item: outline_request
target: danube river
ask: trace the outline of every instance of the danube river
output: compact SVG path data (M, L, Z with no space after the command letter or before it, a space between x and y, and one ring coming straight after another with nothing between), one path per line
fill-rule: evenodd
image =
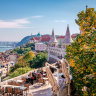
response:
M13 49L13 47L7 46L0 46L0 52L5 52L7 50Z

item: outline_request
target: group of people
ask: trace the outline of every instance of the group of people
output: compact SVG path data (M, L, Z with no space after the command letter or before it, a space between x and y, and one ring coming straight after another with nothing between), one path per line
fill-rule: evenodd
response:
M27 77L26 78L26 83L31 83L33 85L36 80L38 83L39 78L46 77L46 72L45 72L42 70L38 70L39 71L35 72L36 71L29 73Z
M33 86L33 81L36 80L36 74L32 72L33 73L28 74L28 76L26 78L26 83L31 83Z

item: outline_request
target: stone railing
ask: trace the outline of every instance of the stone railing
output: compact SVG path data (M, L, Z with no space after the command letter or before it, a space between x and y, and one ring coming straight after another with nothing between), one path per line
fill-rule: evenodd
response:
M37 72L37 70L43 68L41 69L46 70L46 67L40 67L42 68L35 69L28 72L19 76L6 80L2 82L0 82L0 85L3 85L8 84L6 83L12 80L13 81L19 80L23 77L29 76L27 75L31 72L35 72L33 71Z
M0 85L4 85L8 83L7 82L11 81L12 79L12 81L19 80L23 77L28 76L29 73L33 71L33 70L26 73L16 77L6 80L2 82L0 82Z

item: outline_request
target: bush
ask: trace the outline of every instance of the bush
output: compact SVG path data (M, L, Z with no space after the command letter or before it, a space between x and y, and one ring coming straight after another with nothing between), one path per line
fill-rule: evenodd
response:
M13 78L26 73L29 71L34 70L28 67L23 67L25 68L17 68L14 72L9 75L9 78Z
M34 43L28 43L25 45L23 45L12 50L11 53L17 53L19 55L24 55L28 52L35 49L35 47Z

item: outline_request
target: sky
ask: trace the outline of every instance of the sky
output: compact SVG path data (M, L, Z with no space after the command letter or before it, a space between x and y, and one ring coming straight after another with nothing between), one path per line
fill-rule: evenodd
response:
M26 36L33 34L37 34L39 31L41 35L46 34L50 34L52 33L52 29L54 29L55 35L65 35L67 26L69 23L70 33L72 34L81 32L79 30L79 26L75 23L75 19L79 18L77 16L77 15L79 12L86 9L86 5L88 5L89 8L95 8L96 10L96 0L0 0L0 41L19 41Z

